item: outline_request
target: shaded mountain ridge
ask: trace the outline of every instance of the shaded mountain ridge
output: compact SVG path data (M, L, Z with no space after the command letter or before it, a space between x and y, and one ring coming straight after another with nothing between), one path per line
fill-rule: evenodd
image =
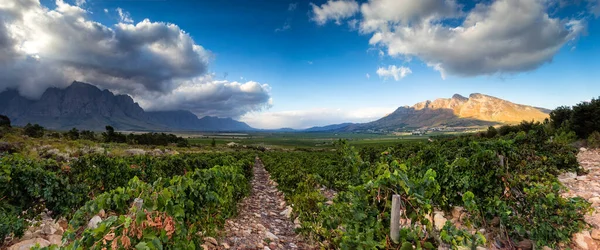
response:
M246 131L254 129L242 122L236 121L230 118L206 117L200 118L188 111L183 110L171 111L144 111L129 95L115 95L107 90L102 90L90 84L75 81L65 89L53 88L48 88L38 100L31 100L24 97L14 90L7 90L0 93L0 113L8 116L15 125L22 126L28 123L37 123L47 128L63 130L73 128L95 130L104 130L105 125L110 125L119 130L170 131L178 130L201 131Z

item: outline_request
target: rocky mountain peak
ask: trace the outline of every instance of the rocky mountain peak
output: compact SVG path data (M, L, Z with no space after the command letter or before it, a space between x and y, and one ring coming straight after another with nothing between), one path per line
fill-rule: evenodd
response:
M75 81L71 85L63 89L55 88L48 88L39 100L30 100L23 97L13 90L0 92L0 113L8 116L15 125L21 126L27 123L37 123L48 128L61 130L76 127L80 129L97 130L103 130L107 124L121 130L153 130L157 131L178 130L231 131L254 130L246 124L231 119L211 118L202 121L195 115L188 111L176 111L146 112L128 95L115 95L108 90L102 90L91 84Z
M520 104L516 104L502 99L478 93L473 93L467 98L458 94L453 95L452 98L439 98L432 101L419 102L411 107L400 107L390 114L376 121L360 125L353 126L348 129L369 130L375 130L379 129L392 130L400 128L415 128L445 126L450 127L485 126L509 123L510 124L518 123L524 120L534 120L541 121L549 115L542 109Z
M452 97L452 99L460 100L464 100L464 101L468 100L468 98L463 96L459 94L454 94Z

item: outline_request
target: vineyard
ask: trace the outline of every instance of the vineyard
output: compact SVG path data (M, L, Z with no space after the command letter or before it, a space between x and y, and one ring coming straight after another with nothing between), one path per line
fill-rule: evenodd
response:
M267 150L263 147L218 148L214 145L208 150L177 142L162 144L160 133L139 137L161 142L161 147L131 155L115 154L104 150L120 151L129 144L107 141L102 150L78 150L59 158L37 145L48 141L29 141L27 147L8 147L0 155L0 237L4 239L3 248L27 242L26 248L51 249L286 249L291 248L316 249L564 249L573 246L574 234L591 229L585 218L593 211L591 202L575 195L563 195L568 191L557 177L585 175L587 171L580 166L570 132L551 130L548 124L524 122L516 126L506 126L480 133L446 137L434 137L429 140L408 140L393 144L374 145L355 148L345 140L338 140L331 148ZM79 145L73 135L67 145ZM390 225L400 222L397 234ZM180 149L185 153L170 153L174 148ZM392 216L399 216L399 221L392 221Z
M434 141L436 142L403 144L381 151L374 148L366 148L358 152L343 142L339 143L337 152L319 153L304 152L286 153L275 152L261 154L262 159L290 203L294 204L294 212L302 224L301 232L325 248L356 249L436 249L440 246L457 249L462 247L509 248L528 249L545 246L563 249L570 240L571 235L587 227L583 217L589 211L590 204L581 198L561 198L563 187L558 181L557 174L564 172L581 172L576 156L577 149L555 142L541 130L530 130L492 139L470 136ZM391 200L393 193L401 196L402 211L400 239L394 243L389 236ZM333 200L329 200L324 190L334 190L337 194ZM444 218L444 211L455 216L452 221Z
M0 185L2 214L0 218L2 226L0 233L3 238L10 234L20 238L28 225L27 220L45 211L55 217L65 217L71 219L63 238L68 249L102 249L106 247L119 248L155 249L167 246L183 249L201 245L203 236L215 235L216 229L222 227L224 220L236 214L236 202L248 194L254 156L250 153L230 154L215 153L210 154L192 154L161 157L142 156L132 157L108 157L104 155L87 155L68 165L62 165L53 160L33 161L17 154L1 157L0 164L2 173ZM87 223L99 214L103 215L93 227ZM134 201L142 202L133 207Z

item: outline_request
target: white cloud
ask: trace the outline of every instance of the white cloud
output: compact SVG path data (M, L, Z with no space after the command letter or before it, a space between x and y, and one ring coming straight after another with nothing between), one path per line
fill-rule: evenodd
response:
M106 13L110 12L109 11L109 10L105 8L104 11Z
M303 129L315 126L320 126L350 122L359 123L376 120L394 111L396 108L386 107L366 107L368 108L350 109L340 109L320 108L305 110L298 110L271 112L251 112L241 117L241 121L248 123L251 126L256 128L273 129L288 127L298 129Z
M272 104L270 93L271 87L267 84L262 84L253 81L239 82L236 81L232 82L225 80L214 80L214 75L211 74L191 79L184 82L167 94L144 96L136 99L144 109L155 111L160 110L175 110L179 109L188 110L200 116L204 116L231 117L236 118L248 112L255 111L260 111L269 108Z
M76 0L76 5L78 6L82 6L86 4L86 0Z
M370 79L370 74L368 73L366 73L366 78L369 79Z
M189 34L182 30L175 24L155 22L146 19L136 24L122 23L109 27L90 19L87 11L77 6L70 5L61 0L56 0L56 9L49 9L41 5L39 0L0 0L0 77L0 92L8 88L15 89L28 98L37 98L49 87L65 87L75 80L90 83L121 94L129 94L137 101L146 103L146 107L160 109L147 102L158 100L165 108L180 109L190 109L199 115L212 114L235 117L247 111L256 110L268 104L270 97L268 85L253 83L219 82L212 79L212 75L207 75L208 66L213 57L212 53L196 43ZM226 101L216 101L214 106L200 99L195 102L184 101L195 99L190 95L204 96L213 95ZM180 94L181 89L189 90L183 101L169 100Z
M391 77L392 78L396 81L398 81L410 74L413 72L409 69L411 68L400 66L402 67L398 67L394 65L391 65L386 68L380 67L376 72L379 76L379 77L384 79L385 80L386 80Z
M516 73L533 70L550 61L559 50L568 43L578 38L585 29L585 16L566 18L554 17L549 8L555 1L539 0L508 0L482 1L470 9L466 9L455 0L370 0L360 6L360 34L371 34L370 45L384 49L387 55L402 58L418 58L427 65L440 72L443 77L447 75L470 76ZM335 18L326 18L330 15L324 15L316 22L321 25L329 20L338 21L349 16L339 16ZM590 3L589 11L600 14L600 6ZM599 0L587 0L595 2Z
M455 16L460 12L458 6L454 0L371 0L367 3L361 5L361 11L363 18L360 29L364 32L371 32L380 30L393 28L394 25L407 25L420 23L422 20L433 19L438 19L444 17L451 17Z
M131 17L129 13L129 12L122 10L124 9L118 8L116 10L119 16L119 18L120 22L125 23L132 23L134 22Z
M358 3L354 0L328 0L327 3L318 6L313 3L309 3L312 7L312 11L313 15L311 19L320 25L324 25L328 20L334 20L336 24L341 25L341 20L353 16L359 9Z
M297 3L290 3L288 6L288 11L294 11L297 7Z
M311 65L315 62L312 61L307 61L308 64Z

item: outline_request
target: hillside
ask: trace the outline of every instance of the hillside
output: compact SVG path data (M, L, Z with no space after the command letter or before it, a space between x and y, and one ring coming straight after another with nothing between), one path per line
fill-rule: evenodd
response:
M305 129L304 132L319 132L336 130L344 128L355 124L353 123L342 123L340 124L335 124L323 126L317 126Z
M193 131L244 131L254 129L242 122L236 121L230 118L204 117L200 119L191 112L182 110L174 111L162 111L150 112L144 111L129 95L115 95L107 90L101 90L90 84L79 82L73 82L70 86L64 89L54 88L48 88L38 100L31 100L24 97L14 90L8 90L0 93L0 113L8 116L16 126L22 126L28 123L36 123L51 129L65 130L75 127L80 129L97 130L104 130L105 125L110 125L119 130L138 130L161 131L186 130Z
M478 93L474 93L467 97L456 94L451 98L440 98L433 101L429 101L420 102L412 106L406 106L400 107L390 114L373 122L351 125L340 130L346 131L393 130L404 128L443 127L461 127L484 126L503 124L514 124L526 120L542 121L548 117L548 110L541 108L518 104L495 97Z

